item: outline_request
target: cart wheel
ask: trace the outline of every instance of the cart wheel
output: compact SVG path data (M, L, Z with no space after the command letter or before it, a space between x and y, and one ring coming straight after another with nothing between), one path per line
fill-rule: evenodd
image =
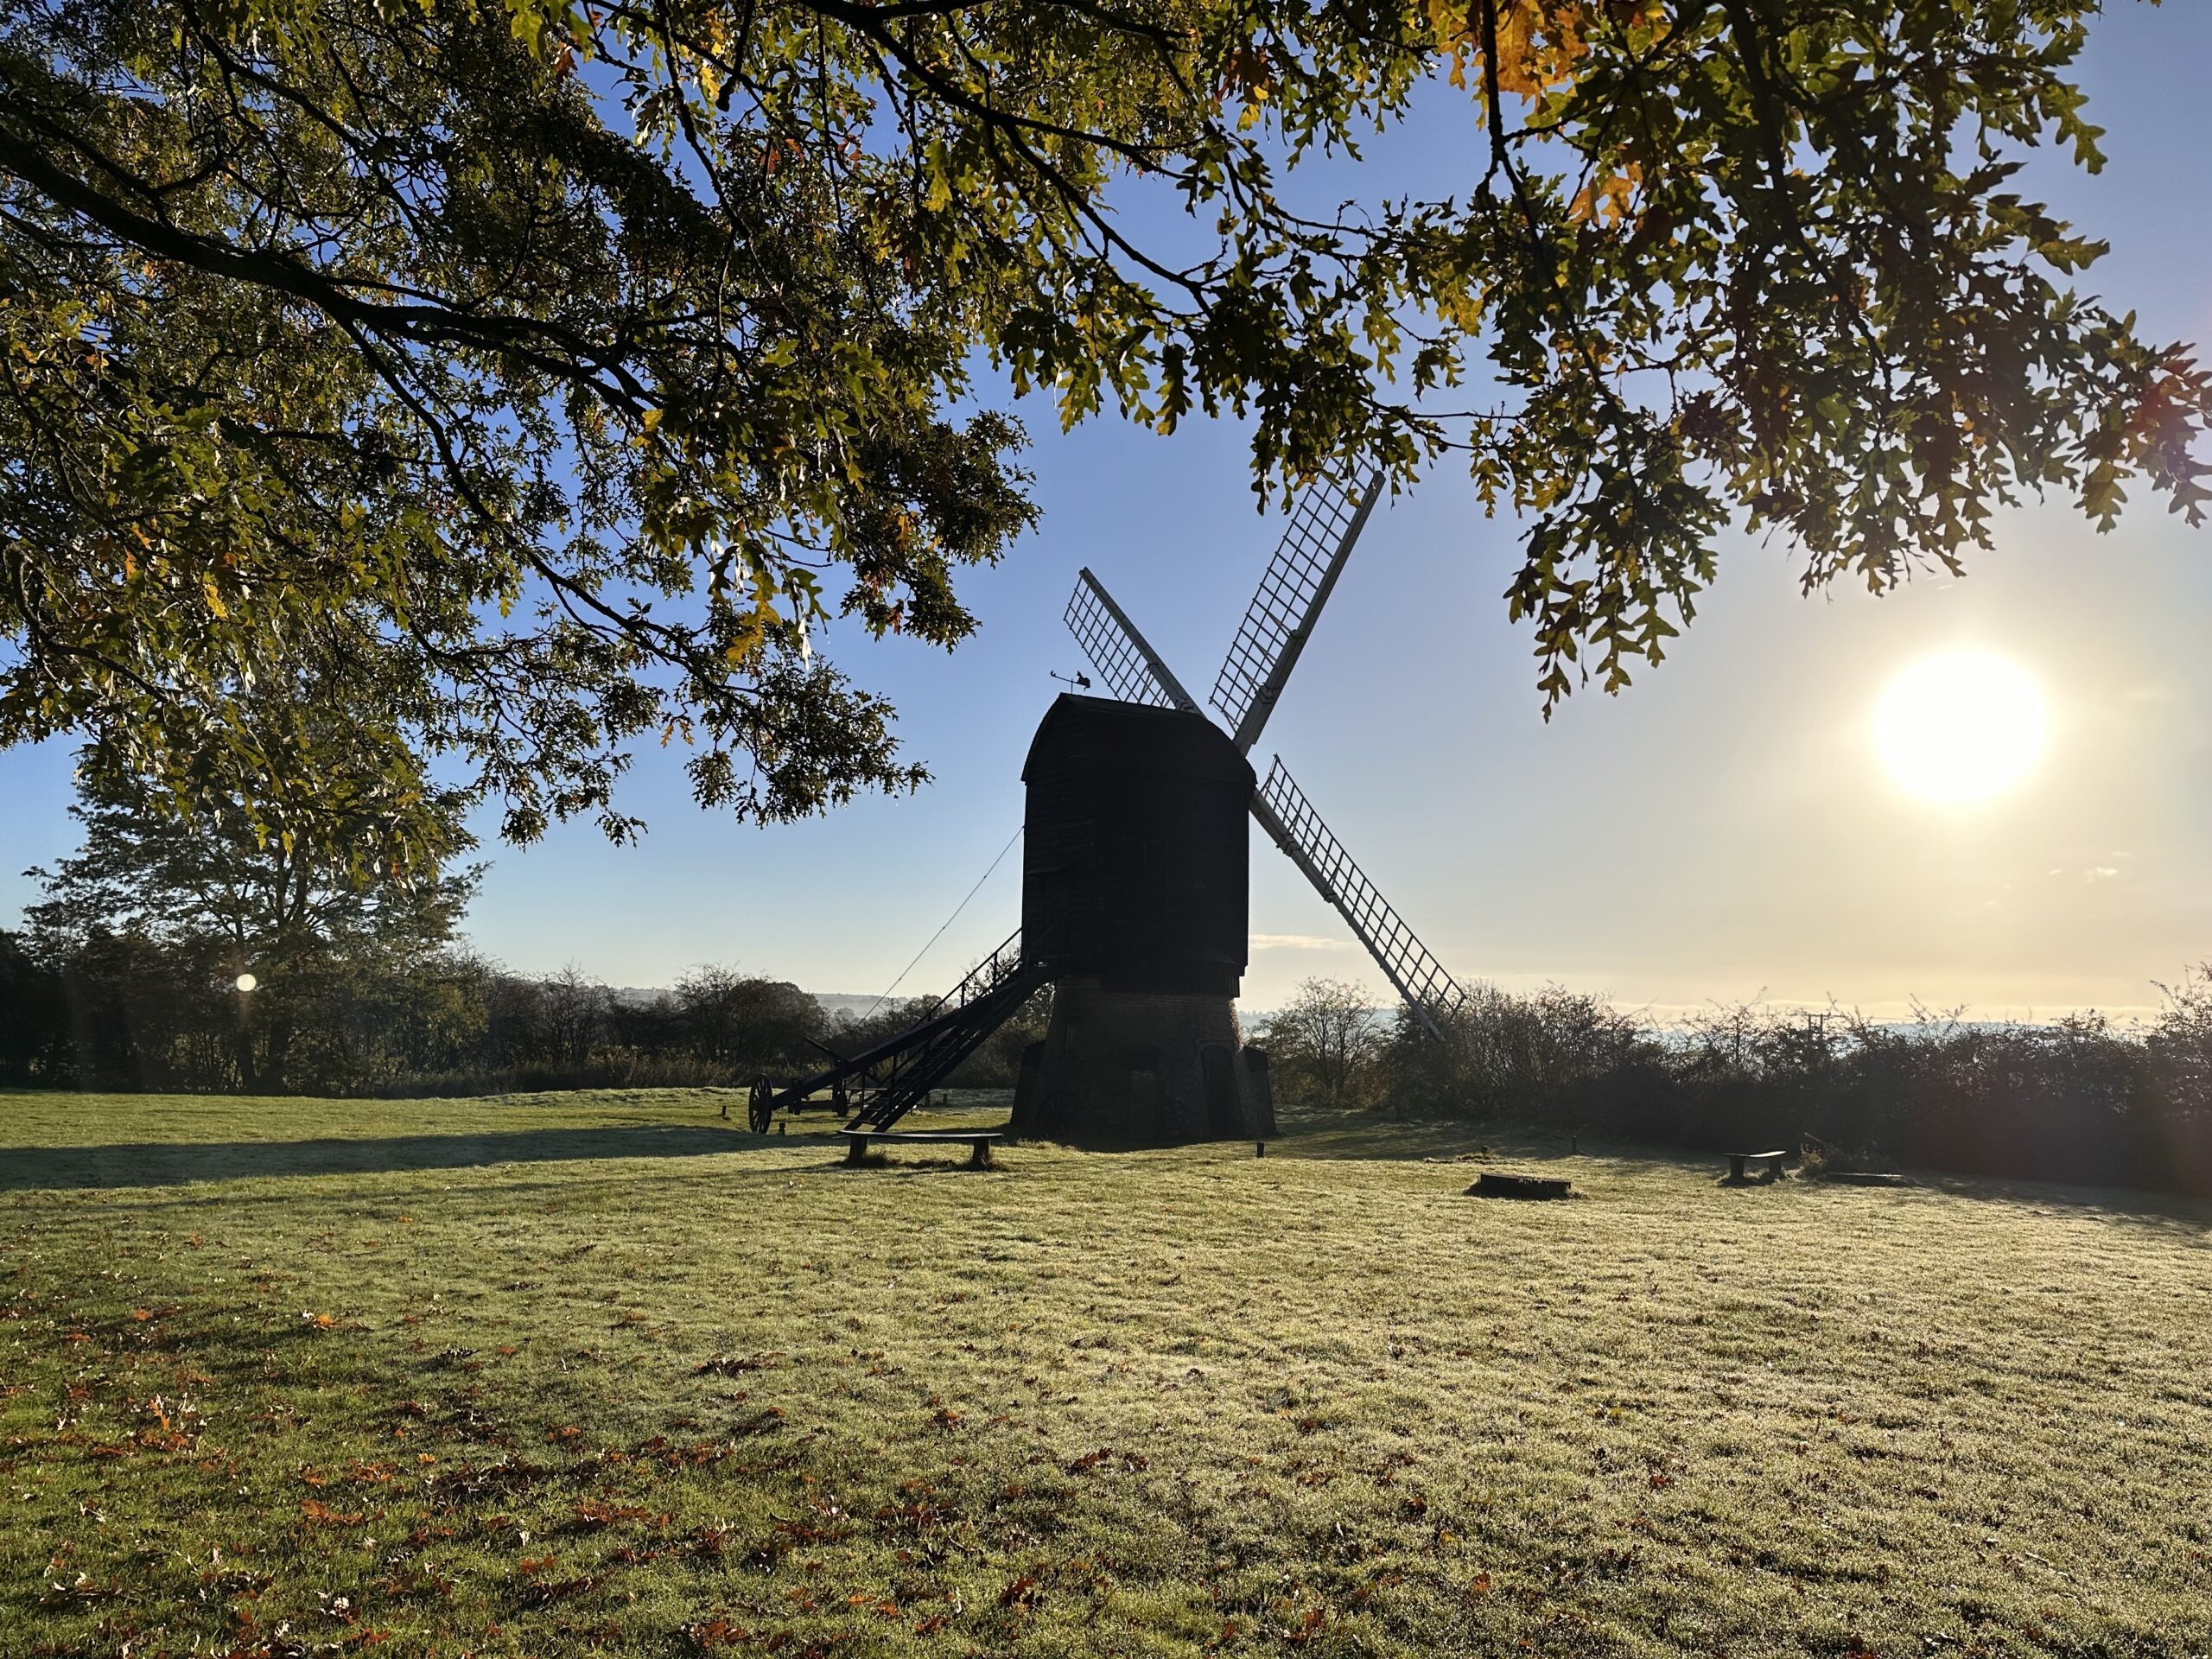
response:
M764 1075L756 1078L751 1088L748 1109L748 1122L753 1133L762 1135L767 1134L773 1114L773 1087Z

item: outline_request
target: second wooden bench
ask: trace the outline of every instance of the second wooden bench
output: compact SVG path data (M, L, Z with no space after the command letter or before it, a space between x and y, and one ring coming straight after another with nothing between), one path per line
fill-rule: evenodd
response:
M1738 1152L1727 1154L1730 1164L1730 1181L1738 1183L1747 1182L1752 1177L1746 1172L1751 1165L1759 1166L1758 1179L1769 1181L1780 1178L1784 1160L1790 1155L1787 1151L1778 1149L1758 1152Z

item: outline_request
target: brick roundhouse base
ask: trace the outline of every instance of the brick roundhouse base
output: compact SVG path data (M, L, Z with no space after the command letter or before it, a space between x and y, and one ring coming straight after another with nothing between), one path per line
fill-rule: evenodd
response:
M1024 1055L1011 1126L1018 1133L1086 1147L1134 1147L1271 1138L1275 1128L1265 1053L1243 1043L1233 999L1224 995L1105 990L1098 980L1077 978L1058 982L1046 1036Z

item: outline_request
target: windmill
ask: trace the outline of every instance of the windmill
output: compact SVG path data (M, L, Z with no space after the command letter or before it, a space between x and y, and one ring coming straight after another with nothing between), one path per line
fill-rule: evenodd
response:
M1027 756L1022 927L910 1030L794 1084L755 1084L751 1116L756 1129L824 1089L850 1116L848 1129L887 1130L1043 984L1055 988L1050 1029L1024 1054L1013 1126L1092 1145L1255 1137L1274 1131L1264 1054L1241 1043L1233 1002L1248 958L1249 813L1352 929L1416 1021L1432 1034L1465 995L1322 821L1276 755L1262 782L1248 760L1381 493L1379 473L1356 493L1325 479L1303 495L1248 608L1209 699L1220 721L1209 718L1090 570L1082 569L1065 619L1110 696L1059 696L1040 724Z

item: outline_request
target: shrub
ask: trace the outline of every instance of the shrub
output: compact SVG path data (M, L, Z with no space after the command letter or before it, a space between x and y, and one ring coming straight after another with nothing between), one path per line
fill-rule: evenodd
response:
M1654 1027L1597 998L1554 987L1522 996L1478 985L1433 1039L1402 1014L1382 1061L1386 1096L1397 1113L1507 1119L1696 1148L1809 1147L1839 1165L1876 1160L2008 1178L2212 1192L2212 969L2196 969L2167 992L2164 1009L2147 1027L2123 1029L2089 1012L2046 1025L1984 1024L1921 1008L1905 1023L1873 1022L1847 1010L1783 1013L1749 1005L1719 1007L1677 1028Z
M1365 990L1357 984L1311 977L1301 983L1290 1003L1258 1026L1255 1035L1268 1051L1270 1083L1281 1103L1340 1108L1367 1105L1386 1095L1381 1064L1389 1042L1388 1027Z

